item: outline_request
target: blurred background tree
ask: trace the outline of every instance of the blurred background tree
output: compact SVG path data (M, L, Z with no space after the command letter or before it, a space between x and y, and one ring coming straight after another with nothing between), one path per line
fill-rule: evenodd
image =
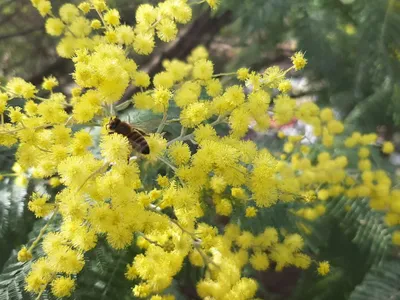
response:
M141 68L153 75L162 69L162 60L169 58L184 59L197 45L205 45L210 51L218 73L245 66L260 72L270 65L290 66L289 57L297 50L305 51L309 64L304 72L294 79L301 83L293 92L293 97L310 97L321 106L333 106L344 120L354 128L362 132L375 131L383 126L385 138L390 139L400 124L400 89L399 85L400 33L400 2L396 0L222 0L221 8L213 14L206 6L196 11L193 21L181 32L176 42L161 47L150 57L134 57ZM344 199L337 199L329 206L325 218L307 225L311 230L306 241L310 252L319 259L331 260L333 267L332 275L320 279L313 270L301 273L289 269L279 274L272 272L260 272L254 275L262 284L259 297L265 299L375 299L400 299L400 264L394 260L400 255L391 245L390 234L379 213L370 211L366 202L353 203L350 210ZM57 56L55 50L57 40L45 34L43 20L32 7L29 0L2 0L0 6L0 77L7 78L17 75L37 85L41 84L43 76L55 75L60 82L60 89L67 94L71 83L72 63ZM0 276L0 299L30 299L21 289L25 267L15 263L16 249L38 233L41 226L26 209L27 193L39 188L35 182L31 182L26 190L17 189L10 181L5 180L0 187L0 266L3 270ZM133 247L118 254L104 245L91 254L93 259L90 267L79 278L80 294L75 295L75 299L132 299L129 286L123 276L126 264L137 250ZM256 231L267 224L284 226L298 231L300 226L281 212L288 209L283 203L262 216L262 224L250 222L242 227ZM184 268L171 292L179 299L196 299L194 283L199 274L187 273L189 269ZM118 8L123 22L133 24L135 8L140 4L159 1L113 0L109 4ZM9 150L1 149L0 164L2 170L9 169L13 162ZM52 1L54 10L66 1ZM126 92L125 100L135 92L133 87Z

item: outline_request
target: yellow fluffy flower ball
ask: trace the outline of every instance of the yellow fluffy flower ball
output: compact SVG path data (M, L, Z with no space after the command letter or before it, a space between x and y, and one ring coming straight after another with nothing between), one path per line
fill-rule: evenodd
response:
M252 218L256 216L257 214L257 210L258 212L257 208L253 207L247 207L245 212L245 216L248 218Z
M393 143L389 142L384 142L382 146L382 152L386 154L390 154L394 152L394 147Z
M127 161L128 157L132 150L129 142L127 138L119 134L111 134L103 137L100 146L102 156L110 162L122 162Z
M201 60L195 62L193 69L193 77L196 79L205 80L210 80L213 74L213 63L210 61L205 59L201 59Z
M168 149L168 154L169 156L176 165L179 166L186 164L189 160L191 156L191 153L188 145L180 141L171 145Z
M216 10L220 4L220 0L206 0L206 1L212 10Z
M59 11L60 16L62 20L66 23L70 23L76 19L79 15L80 13L78 8L74 5L70 3L65 3L67 4L62 5Z
M47 195L43 195L41 196L35 193L33 193L31 197L31 199L28 203L28 206L29 210L33 212L37 218L45 217L47 215L54 209L54 204L47 203L48 199L49 201L49 196Z
M28 261L32 259L32 253L24 246L18 253L18 254L17 258L19 262L24 262Z
M110 25L115 26L120 24L120 16L119 12L115 9L111 9L103 17L105 22Z
M296 52L291 58L293 65L296 71L299 70L303 69L307 63L307 59L305 59L304 54L301 52Z
M182 110L180 118L181 118L181 124L185 127L192 128L198 125L206 119L208 114L208 110L206 104L204 103L193 103Z
M51 288L53 295L60 298L65 297L67 297L71 295L75 287L75 280L69 277L59 277L54 280L53 280L51 284Z
M259 252L255 252L250 258L250 263L254 269L259 271L263 271L267 270L270 264L268 257L266 253Z
M146 137L146 140L149 145L150 150L150 154L145 156L150 160L152 161L157 160L157 159L165 150L167 146L167 140L162 137L161 135L157 134L151 134L150 136Z
M45 25L46 32L50 35L55 36L59 36L63 33L65 26L61 19L57 18L48 18Z
M323 262L319 262L317 270L319 274L323 276L327 275L330 271L330 265L328 261L321 261Z

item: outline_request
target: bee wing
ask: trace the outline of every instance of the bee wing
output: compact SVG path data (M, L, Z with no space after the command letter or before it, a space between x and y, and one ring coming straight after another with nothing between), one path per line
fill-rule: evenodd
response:
M135 110L133 111L128 111L121 114L120 119L128 123L143 134L143 135L147 132L155 132L159 125L162 120L162 116L156 115L150 111L140 110Z
M149 136L148 132L147 132L143 130L139 127L134 126L134 129L140 133L144 136Z

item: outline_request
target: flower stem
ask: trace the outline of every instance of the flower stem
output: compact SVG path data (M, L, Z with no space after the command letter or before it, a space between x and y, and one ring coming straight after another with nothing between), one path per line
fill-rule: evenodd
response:
M47 285L40 291L40 292L36 298L35 299L35 300L39 300L41 296L45 290Z
M140 236L150 243L156 246L163 248L164 247L157 242L152 240L145 236L145 234L141 232L138 232L139 237Z
M29 248L28 251L31 252L36 246L45 233L45 232L47 228L50 224L54 218L55 216L58 212L58 208L56 208L53 213L53 214L49 219L45 225L43 226L35 240Z
M193 133L187 134L189 135L184 135L184 134L186 131L181 131L181 135L178 137L168 142L167 145L168 146L177 141L184 141L193 139L194 135ZM209 125L214 126L218 125L218 124L226 122L226 120L224 116L219 116L215 121L209 124ZM182 133L183 132L183 136Z
M168 166L175 172L177 171L177 168L171 164L171 163L162 157L158 157L159 160L163 162Z
M84 186L89 180L98 174L102 172L104 168L109 166L109 163L107 162L105 163L98 169L88 176L86 179L77 190L76 193L78 193Z
M157 129L156 133L161 133L163 130L167 122L167 119L168 115L166 109L163 114L163 118L160 124Z
M216 77L229 76L234 75L237 73L235 72L230 72L228 73L221 73L213 75L212 77Z
M190 5L197 5L205 3L205 0L201 0L199 1L190 3Z
M25 128L18 128L18 129L6 131L0 131L0 134L11 134L15 133L24 129ZM44 125L33 128L34 131L38 130L43 129L50 126L54 126L56 124L46 124L48 125Z

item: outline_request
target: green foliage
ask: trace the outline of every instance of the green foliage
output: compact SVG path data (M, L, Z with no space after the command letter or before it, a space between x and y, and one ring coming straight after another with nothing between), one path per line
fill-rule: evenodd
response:
M356 200L353 201L344 199L340 199L329 205L329 215L335 218L343 232L351 237L351 241L358 246L362 254L367 257L367 263L370 265L381 263L387 256L392 247L391 238L391 230L383 223L383 213L369 209L368 199Z
M131 294L131 283L124 276L127 264L131 263L132 257L136 254L138 249L129 249L120 251L116 251L107 246L106 242L102 241L93 250L88 253L88 257L87 264L83 271L78 277L77 285L80 287L74 294L75 299L101 300L102 299L129 299Z
M398 84L395 84L392 97L391 100L391 108L394 112L394 121L396 126L400 126L400 88Z
M350 296L349 300L365 300L388 299L400 299L400 261L392 259L383 263L382 265L372 268L365 277L361 284L358 285L354 291Z
M24 283L25 277L28 273L30 269L30 263L24 263L16 262L16 255L12 255L8 262L6 263L0 276L0 299L9 300L17 300L30 299L29 295L24 291Z
M17 187L11 180L6 179L0 183L0 250L0 269L7 259L11 251L22 244L26 240L25 233L30 230L33 221L31 213L27 210L25 200L27 196L27 191L25 188ZM29 190L32 191L30 185Z
M310 87L310 94L318 94L318 100L322 105L331 104L339 110L349 123L356 125L364 131L375 131L377 125L395 125L400 111L398 107L391 99L395 99L394 85L400 77L400 66L397 52L400 46L400 37L398 28L400 13L398 6L394 0L374 1L362 0L347 3L337 0L308 0L290 1L264 0L247 1L230 0L224 1L223 8L232 10L235 15L235 23L223 32L226 39L234 40L239 53L227 67L249 65L261 69L274 62L290 48L290 41L297 41L297 48L305 52L309 63L307 67L308 76L311 80Z
M318 276L314 270L306 270L300 278L291 299L300 300L328 300L349 299L359 288L355 291L356 286L370 276L370 269L374 270L382 265L386 265L387 261L391 260L390 255L392 248L390 232L383 222L381 213L370 211L367 199L350 201L343 198L330 202L326 215L316 224L312 228L313 233L320 231L323 243L319 244L317 256L319 260L330 260L332 271L325 277ZM375 277L376 285L386 284L386 277ZM376 297L370 299L390 299ZM398 264L396 272L400 272Z

